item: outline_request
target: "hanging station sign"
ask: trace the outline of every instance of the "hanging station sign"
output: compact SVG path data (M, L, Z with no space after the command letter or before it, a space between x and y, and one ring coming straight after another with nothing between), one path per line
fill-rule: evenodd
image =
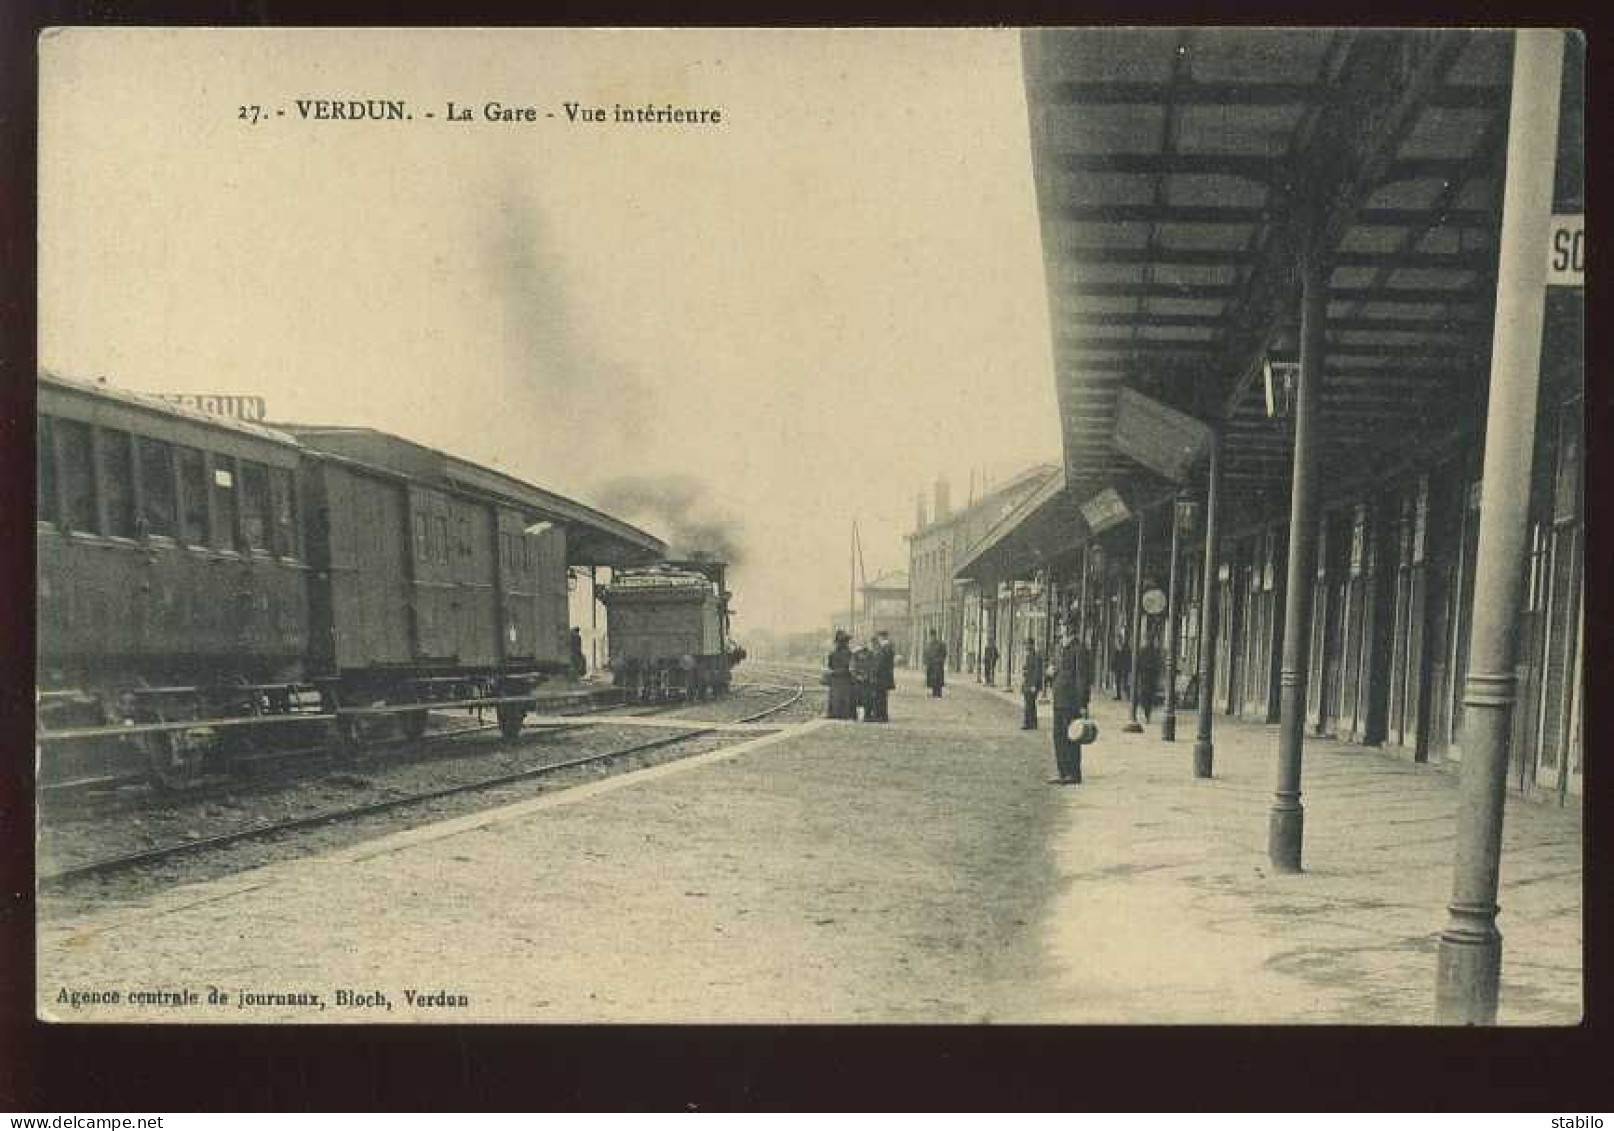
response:
M1547 278L1547 286L1584 287L1585 241L1584 214L1556 214L1550 219Z
M1118 525L1126 521L1133 515L1120 493L1113 488L1106 488L1093 496L1080 506L1082 516L1091 531L1096 533Z
M1122 389L1117 397L1113 442L1121 453L1173 482L1183 482L1194 465L1207 450L1212 438L1211 429L1195 418L1131 389Z

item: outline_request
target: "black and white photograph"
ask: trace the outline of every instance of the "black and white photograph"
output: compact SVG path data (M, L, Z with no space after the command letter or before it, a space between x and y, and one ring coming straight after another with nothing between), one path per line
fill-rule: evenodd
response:
M1585 1016L1585 36L1577 30L1319 27L585 28L53 27L38 36L34 1016L53 1025L510 1025L1579 1026Z

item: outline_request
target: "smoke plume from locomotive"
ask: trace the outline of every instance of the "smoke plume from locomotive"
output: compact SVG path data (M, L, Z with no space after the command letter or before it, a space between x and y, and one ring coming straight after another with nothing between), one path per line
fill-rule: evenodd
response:
M686 558L698 553L709 554L736 567L744 562L743 527L739 520L720 511L711 501L709 488L693 476L681 474L661 476L643 475L617 477L601 483L591 492L598 507L660 536L669 544L671 558Z
M580 330L572 277L554 241L550 219L520 185L507 183L492 214L498 219L485 231L481 257L493 298L503 314L505 367L509 379L503 420L518 421L525 447L544 452L544 465L527 471L573 490L582 489L596 468L643 456L652 435L656 392L650 381Z

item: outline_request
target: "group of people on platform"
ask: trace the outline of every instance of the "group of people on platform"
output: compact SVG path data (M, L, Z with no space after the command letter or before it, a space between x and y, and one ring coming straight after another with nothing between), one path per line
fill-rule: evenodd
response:
M851 648L851 636L843 630L837 630L834 637L834 646L826 661L825 681L828 687L827 718L857 721L860 711L863 722L889 722L889 693L895 686L895 650L887 630L882 630L857 649Z
M1041 654L1034 639L1029 642L1020 677L1025 710L1022 729L1038 730L1037 701L1046 684L1052 687L1054 744L1057 775L1050 784L1081 784L1082 743L1071 736L1071 723L1088 715L1091 685L1087 655L1071 623L1061 623L1058 653L1051 666ZM850 634L838 629L826 664L825 681L829 689L827 718L857 720L861 708L864 722L888 722L889 693L894 687L895 653L887 632L881 631L863 647L852 650ZM923 652L926 683L933 697L941 697L945 685L946 645L932 629ZM991 671L997 659L995 646L989 648Z

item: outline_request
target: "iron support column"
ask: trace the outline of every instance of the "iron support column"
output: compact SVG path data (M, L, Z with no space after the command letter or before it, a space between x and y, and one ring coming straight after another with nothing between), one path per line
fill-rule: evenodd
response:
M1166 651L1164 659L1164 697L1160 739L1170 742L1176 739L1176 698L1177 656L1179 645L1178 610L1179 507L1175 498L1172 503L1171 535L1168 566L1167 605L1167 620L1164 644Z
M1520 30L1515 37L1510 117L1468 670L1465 686L1463 752L1453 892L1438 950L1436 1018L1446 1024L1493 1024L1496 1019L1503 938L1495 924L1515 676L1516 630L1525 551L1544 315L1546 257L1554 183L1564 37L1553 30Z
M1017 593L1018 581L1009 580L1007 646L1001 659L1005 675L1004 687L1012 692L1014 681L1013 675L1015 668L1015 638Z
M1199 680L1197 707L1197 734L1193 752L1195 778L1213 777L1214 753L1212 704L1215 681L1214 650L1218 608L1216 597L1217 559L1217 519L1220 489L1221 437L1220 429L1213 429L1210 445L1205 501L1204 544L1201 595L1201 607L1197 657Z
M598 625L597 566L591 564L589 568L590 584L591 669L591 673L597 673L599 665L598 646Z
M1302 762L1316 550L1316 474L1319 418L1317 409L1322 379L1328 272L1314 240L1315 222L1301 259L1302 303L1300 364L1294 411L1294 436L1289 549L1280 690L1281 710L1276 791L1269 818L1269 861L1280 872L1301 872L1304 812L1300 801Z
M1087 648L1089 604L1089 578L1091 570L1092 544L1090 540L1082 546L1081 579L1079 590L1078 629L1080 646L1085 654ZM1091 668L1087 673L1091 677Z
M1129 722L1121 728L1127 733L1141 733L1144 727L1138 722L1139 699L1139 682L1138 676L1143 640L1143 614L1141 596L1145 542L1146 513L1140 509L1137 519L1137 533L1135 549L1134 580L1130 636L1130 666L1128 675L1130 694L1130 707Z

